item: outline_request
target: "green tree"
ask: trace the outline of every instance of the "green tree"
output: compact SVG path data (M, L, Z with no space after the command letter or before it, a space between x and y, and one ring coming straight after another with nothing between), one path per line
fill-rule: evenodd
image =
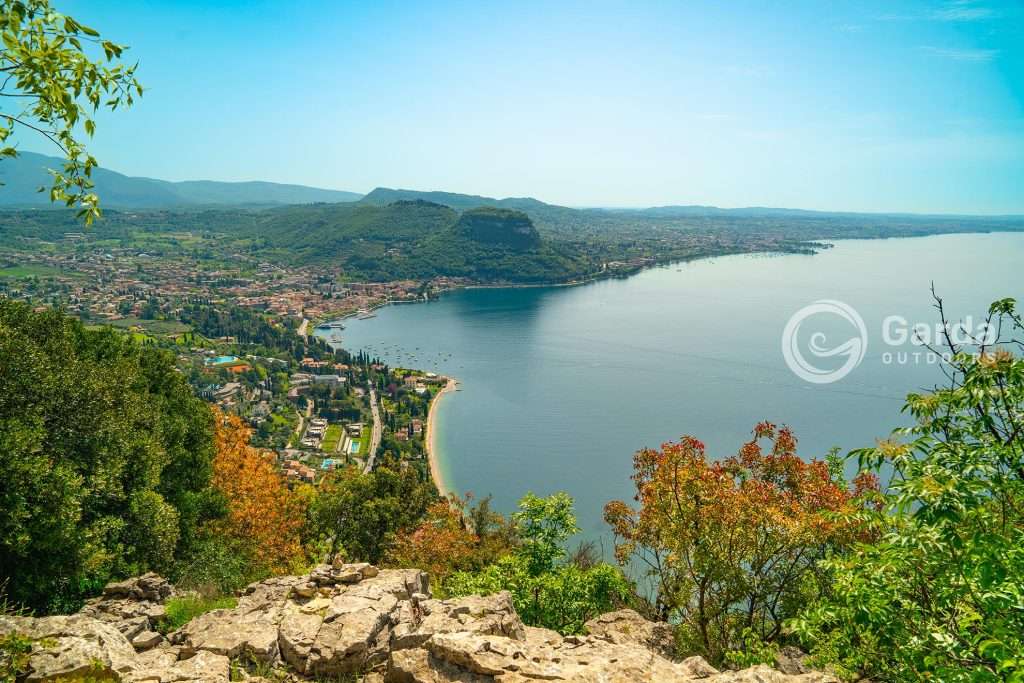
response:
M133 104L134 98L142 95L143 89L135 77L136 66L126 66L119 61L125 47L102 38L97 31L59 13L51 7L48 0L0 0L0 72L4 77L0 91L3 102L13 105L0 110L0 158L18 156L12 143L19 130L41 135L59 148L66 160L63 169L52 169L51 201L79 207L79 215L89 224L100 214L98 197L92 192L91 174L98 162L87 152L81 140L80 129L90 138L95 132L94 114L103 106L112 110Z
M565 553L563 545L570 537L579 532L575 517L573 500L567 493L559 492L545 498L539 497L529 491L519 502L519 510L513 514L513 519L519 534L521 543L518 553L527 560L528 569L533 573L537 574L551 570L557 561L563 557Z
M633 594L631 585L618 569L603 562L584 567L567 562L563 543L578 531L572 498L562 492L543 499L529 492L520 502L518 512L513 515L520 541L519 545L510 553L478 572L455 572L444 582L444 590L452 595L489 594L504 590L510 591L516 610L526 624L555 630L564 634L582 634L585 621L628 603Z
M948 349L953 355L948 367L950 383L930 394L910 394L906 406L917 422L876 447L853 452L863 471L888 474L889 485L879 496L879 508L866 517L881 532L877 542L865 543L827 563L835 578L832 594L790 623L816 656L850 674L880 681L1024 681L1024 361L1010 351L1021 348L1020 334L1024 329L1013 299L993 303L988 320L997 330L1011 330L1017 338L967 348L954 343L954 327L942 316Z
M430 505L438 500L432 484L413 468L391 469L387 467L379 467L371 473L364 473L354 466L333 472L325 478L308 510L307 547L320 548L331 555L339 553L352 560L380 563L393 545L399 531L415 528L424 517Z
M0 473L0 582L6 579L12 600L47 612L74 609L82 597L113 576L152 568L167 569L171 554L185 551L196 519L209 511L209 463L212 458L212 416L175 368L172 354L138 346L128 336L109 330L86 330L81 323L56 311L34 312L24 304L0 299Z

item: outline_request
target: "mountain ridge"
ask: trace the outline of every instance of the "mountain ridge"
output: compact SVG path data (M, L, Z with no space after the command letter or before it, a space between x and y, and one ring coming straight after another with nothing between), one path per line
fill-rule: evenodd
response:
M263 181L245 181L231 182L204 180L168 181L145 177L128 176L106 168L97 168L92 172L96 191L104 207L127 209L138 208L186 208L204 206L250 207L254 208L319 202L340 203L355 202L363 197L359 193ZM9 208L51 207L48 192L37 192L39 187L49 187L52 180L47 168L63 168L64 159L31 152L21 152L18 157L3 160L0 164L0 207Z

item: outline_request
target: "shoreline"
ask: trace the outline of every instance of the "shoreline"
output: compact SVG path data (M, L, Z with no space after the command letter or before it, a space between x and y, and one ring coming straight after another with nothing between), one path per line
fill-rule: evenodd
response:
M428 459L431 477L435 486L442 497L446 497L451 493L445 483L439 460L439 456L435 442L437 406L444 395L455 390L458 384L455 379L449 378L444 388L434 396L429 406L426 428L426 432L424 436L426 454Z

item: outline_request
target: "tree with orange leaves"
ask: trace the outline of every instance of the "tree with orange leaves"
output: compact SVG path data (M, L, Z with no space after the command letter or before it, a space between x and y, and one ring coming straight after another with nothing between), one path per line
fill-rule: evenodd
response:
M289 490L273 463L270 455L248 444L251 432L238 416L226 415L215 408L215 456L213 462L212 485L226 500L227 513L224 518L215 522L216 532L245 548L250 559L266 573L278 573L290 571L303 557L300 535L304 521L304 513L299 497Z
M402 567L414 567L426 570L439 585L451 572L469 569L479 540L475 533L468 529L461 511L449 500L440 500L429 507L423 520L415 529L399 535L389 555L389 562Z
M796 440L789 429L764 422L755 427L752 438L735 456L709 463L703 443L690 436L654 449L639 450L634 459L637 510L620 501L609 502L604 514L616 537L616 557L622 565L633 561L645 568L654 585L656 608L661 618L679 623L677 638L685 651L699 653L717 664L730 656L744 663L763 655L782 637L782 622L824 587L817 564L829 551L850 541L855 531L850 521L841 521L836 513L848 511L857 503L857 492L848 490L840 468L834 461L805 461L796 455ZM761 449L764 439L771 443L767 450Z

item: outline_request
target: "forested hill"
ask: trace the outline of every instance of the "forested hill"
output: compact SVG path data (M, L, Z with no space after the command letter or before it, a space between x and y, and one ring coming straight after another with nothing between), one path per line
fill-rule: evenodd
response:
M429 278L437 276L466 277L489 281L526 282L560 282L588 275L599 266L575 245L541 239L529 216L522 212L500 209L471 209L461 214L450 207L419 198L378 205L372 203L328 204L288 207L255 214L253 223L240 228L259 236L258 246L265 252L287 255L300 262L328 262L340 265L353 276L370 280Z
M100 196L104 207L115 208L154 208L210 206L238 206L259 207L316 202L349 202L362 198L357 193L259 181L241 182L225 182L201 180L174 182L142 177L131 177L100 167L93 172L96 193ZM58 158L23 151L18 157L0 162L0 182L4 183L0 193L0 206L15 207L50 207L49 194L36 191L42 186L49 187L53 180L47 170L63 168L64 161Z

